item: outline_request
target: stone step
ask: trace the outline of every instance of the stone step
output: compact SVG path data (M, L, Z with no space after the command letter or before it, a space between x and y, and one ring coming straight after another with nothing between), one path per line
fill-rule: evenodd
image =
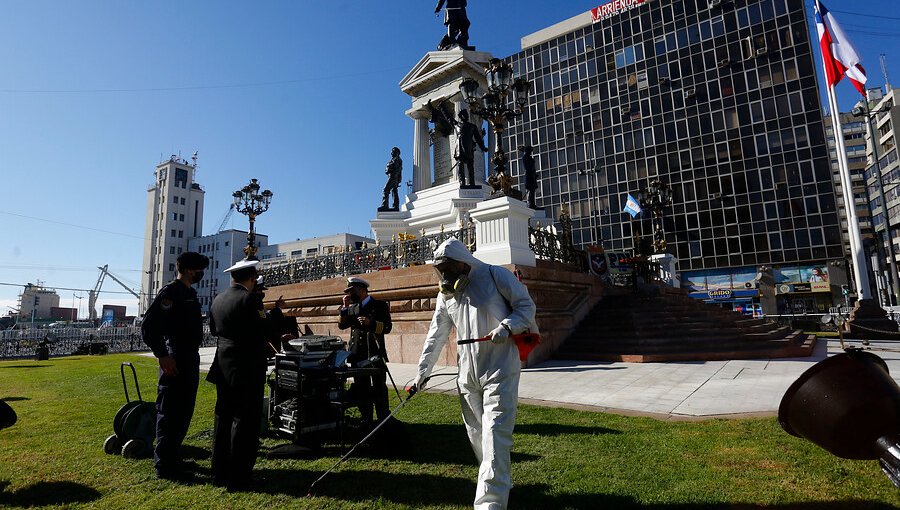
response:
M623 338L664 337L668 338L675 337L682 338L716 336L725 336L745 333L743 329L730 327L710 327L710 325L704 325L685 327L666 324L647 324L643 325L637 325L633 328L618 327L600 328L579 328L574 334L570 336L570 340L587 337L588 338L604 337L611 338Z
M558 357L570 359L612 359L616 356L678 356L695 355L707 352L719 357L722 353L775 352L789 350L796 346L799 333L760 318L754 318L700 302L686 296L684 292L669 292L665 288L659 295L651 297L629 294L609 296L600 302L576 328L558 351Z
M677 350L693 347L704 347L717 348L726 344L747 345L766 343L739 335L724 336L690 337L683 339L674 339L670 337L624 338L592 341L585 339L571 343L567 342L561 346L559 350L576 350L581 351L590 350L607 351L619 349L646 349L671 348ZM766 339L769 340L780 341L780 339Z

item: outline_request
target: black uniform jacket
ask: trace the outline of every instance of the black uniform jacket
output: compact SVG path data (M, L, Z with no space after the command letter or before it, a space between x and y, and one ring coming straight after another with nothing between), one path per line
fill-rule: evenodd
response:
M141 325L143 341L150 347L156 357L160 358L180 352L196 354L203 339L203 329L201 309L195 289L175 280L163 287L148 309Z
M341 310L339 329L351 328L351 334L349 349L357 359L367 358L378 355L387 363L388 359L385 344L384 334L390 333L392 326L388 303L372 298L363 305L353 304L345 310ZM359 324L358 317L369 317L372 322L369 327L364 327Z
M210 332L218 338L216 354L206 380L215 384L225 384L233 387L260 384L264 382L267 365L266 358L268 348L266 344L267 331L266 316L260 296L250 292L242 286L233 283L231 287L215 298L210 311Z

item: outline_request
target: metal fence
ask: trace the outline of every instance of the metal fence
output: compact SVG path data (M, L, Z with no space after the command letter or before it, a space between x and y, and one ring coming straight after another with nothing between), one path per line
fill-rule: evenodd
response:
M421 265L434 258L434 252L441 243L452 237L464 243L471 251L475 250L475 229L473 224L456 230L450 230L414 238L402 238L390 244L380 245L305 259L291 260L279 263L269 264L260 272L265 275L267 286L280 285L346 276L380 270Z
M560 262L576 266L580 269L587 271L586 265L587 261L584 251L575 249L572 239L572 221L565 209L559 216L560 231L556 232L548 228L541 228L539 223L537 227L529 226L529 248L534 252L537 259Z
M50 350L50 354L55 356L128 352L149 350L142 340L139 327L115 327L113 328L56 328L46 329L36 328L0 331L0 359L30 358L35 356L37 348L44 343ZM208 327L204 325L204 339L201 346L216 346L216 338L209 334Z

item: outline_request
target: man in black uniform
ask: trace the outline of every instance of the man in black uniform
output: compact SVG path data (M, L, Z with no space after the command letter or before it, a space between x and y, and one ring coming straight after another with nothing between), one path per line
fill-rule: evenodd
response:
M266 317L260 295L253 292L258 275L256 267L260 261L242 260L224 271L231 274L232 286L216 297L210 311L210 332L218 337L216 354L206 380L216 385L217 396L211 461L213 484L234 490L246 489L253 485L252 471L259 447L259 434L263 411L263 394L267 365Z
M282 350L282 346L283 342L299 337L299 330L295 318L284 316L283 309L286 303L281 295L275 302L273 308L266 310L266 331L268 348L267 353L270 359ZM259 276L256 281L254 292L260 296L261 301L265 302L265 292L269 288L265 285L264 276Z
M390 413L386 380L386 367L384 363L388 362L384 336L391 331L392 326L388 303L369 296L368 292L369 282L359 277L349 277L340 310L339 329L351 329L349 348L351 354L348 360L354 365L378 355L380 360L374 365L385 369L370 377L353 377L361 396L360 411L364 427L371 426L373 404L379 421L386 419Z
M162 288L146 313L142 325L143 341L151 348L159 363L158 393L156 401L157 415L154 462L158 478L178 480L184 478L186 474L179 452L193 414L199 381L199 355L198 350L203 338L203 331L201 310L196 291L190 286L200 281L209 262L207 257L195 252L183 252L177 259L176 265L178 278Z

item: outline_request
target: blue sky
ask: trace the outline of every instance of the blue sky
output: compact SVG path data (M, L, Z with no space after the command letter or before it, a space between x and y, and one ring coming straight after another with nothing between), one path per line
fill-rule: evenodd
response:
M78 1L6 0L0 26L0 174L5 191L0 206L4 234L0 246L0 316L15 304L23 283L41 281L50 287L93 288L102 264L137 290L140 280L146 196L157 163L171 154L189 155L199 150L199 181L206 191L205 234L215 230L228 209L231 192L255 177L275 194L270 211L261 216L256 226L274 242L347 231L366 235L378 204L390 147L400 146L405 163L404 179L411 177L413 122L403 114L411 102L399 89L398 82L441 37L445 28L433 12L434 2L395 0L389 2L303 1L238 2L82 0ZM604 3L600 1L470 0L471 43L500 57L518 51L521 37ZM828 0L827 4L857 46L874 86L883 84L877 56L885 52L900 83L900 17L893 1ZM134 314L137 301L108 279L99 303L127 304ZM841 106L848 109L856 98L850 84L839 84ZM61 306L79 305L71 290L60 290ZM234 215L229 227L246 229L246 218Z

